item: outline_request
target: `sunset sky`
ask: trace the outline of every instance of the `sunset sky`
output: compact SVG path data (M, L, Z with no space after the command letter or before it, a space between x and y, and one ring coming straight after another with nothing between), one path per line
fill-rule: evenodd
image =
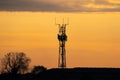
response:
M55 18L57 19L57 23L62 23L62 19L64 18L66 23L68 17L69 19L69 25L67 26L67 30L68 40L66 43L67 63L67 67L119 67L120 69L120 0L0 0L0 60L6 53L11 52L22 52L26 53L27 56L31 58L31 62L30 64L31 66L38 65L43 65L47 67L48 68L54 68L58 67L58 46L59 46L57 38L58 31L58 27L55 24Z

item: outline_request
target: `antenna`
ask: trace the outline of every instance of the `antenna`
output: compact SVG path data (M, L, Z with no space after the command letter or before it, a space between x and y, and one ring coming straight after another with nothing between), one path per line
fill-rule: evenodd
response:
M67 22L67 24L65 24L64 19L63 17L63 23L62 24L55 24L58 25L59 29L58 38L57 36L59 43L59 49L58 53L59 51L58 62L58 67L61 68L66 68L66 53L65 44L67 40L66 29L66 25L68 25L69 22ZM56 19L55 22L56 23Z
M63 25L64 23L64 17L63 19Z
M69 25L69 18L67 18L67 25Z
M55 19L55 25L61 26L60 25L59 23L58 25L56 18Z

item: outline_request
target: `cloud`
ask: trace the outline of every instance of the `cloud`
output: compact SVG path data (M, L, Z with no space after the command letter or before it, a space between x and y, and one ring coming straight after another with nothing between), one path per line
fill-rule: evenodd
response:
M40 1L28 0L0 0L0 10L3 11L62 11L63 10L64 11L63 7L54 3L49 2L45 2L41 0Z
M108 1L110 0L0 0L0 11L39 11L44 12L42 11L49 12L119 12L120 10L120 4L118 3L113 3Z

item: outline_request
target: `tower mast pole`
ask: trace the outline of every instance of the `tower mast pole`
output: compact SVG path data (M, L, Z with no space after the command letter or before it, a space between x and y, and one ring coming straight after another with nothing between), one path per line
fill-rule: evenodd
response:
M63 21L63 24L57 24L59 28L58 38L59 42L59 50L58 63L58 67L61 68L66 68L66 53L65 44L67 40L66 29L66 25L67 25L69 24L65 24Z

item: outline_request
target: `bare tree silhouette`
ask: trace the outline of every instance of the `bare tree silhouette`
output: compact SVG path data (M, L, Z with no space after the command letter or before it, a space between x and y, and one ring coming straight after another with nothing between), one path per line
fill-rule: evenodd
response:
M2 60L2 68L5 73L19 74L21 74L28 70L29 62L30 62L30 58L26 57L25 53L21 52L10 52L5 55L5 56Z

